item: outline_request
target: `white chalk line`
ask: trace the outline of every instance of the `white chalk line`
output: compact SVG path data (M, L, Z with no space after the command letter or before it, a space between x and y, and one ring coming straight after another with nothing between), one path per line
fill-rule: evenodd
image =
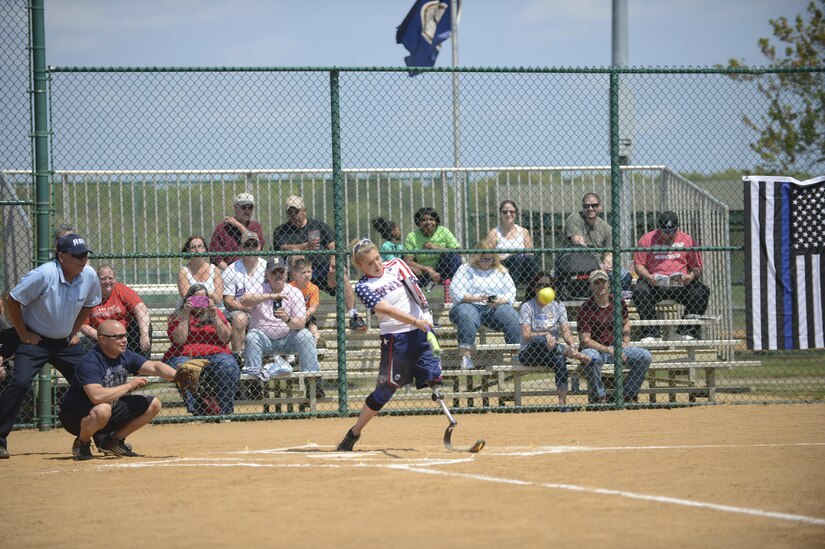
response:
M103 464L99 467L112 468L176 467L237 467L260 468L343 468L347 466L381 468L409 471L418 473L521 486L528 486L610 496L725 512L821 526L825 526L825 519L803 515L785 513L663 496L644 494L619 490L555 483L543 483L468 473L462 473L432 469L428 467L474 462L475 456L446 459L424 458L408 459L393 463L378 463L373 457L385 462L385 455L379 451L353 452L316 452L324 447L311 443L304 446L250 451L246 450L231 453L252 456L298 456L338 461L338 463L301 463L297 464L269 463L253 463L240 458L220 457L179 458L164 460ZM485 456L495 457L534 456L580 452L699 449L778 447L817 447L825 444L817 442L809 443L794 443L729 444L711 445L666 445L595 447L545 446L532 448L517 452L486 452ZM313 452L300 452L301 449L313 449Z
M704 502L672 497L651 495L603 488L593 488L568 484L548 483L541 483L483 475L436 470L400 464L388 464L379 467L415 472L432 475L483 481L504 484L562 490L602 495L608 495L637 500L647 501L733 513L809 524L819 526L825 526L825 519L803 515L776 512L757 509Z
M787 447L814 447L825 446L825 442L803 442L801 443L770 443L748 444L717 444L695 445L658 445L636 446L609 446L597 447L575 446L546 446L526 447L522 450L514 451L508 450L497 452L493 448L484 455L506 456L513 457L584 452L619 451L629 451L706 449L766 448Z

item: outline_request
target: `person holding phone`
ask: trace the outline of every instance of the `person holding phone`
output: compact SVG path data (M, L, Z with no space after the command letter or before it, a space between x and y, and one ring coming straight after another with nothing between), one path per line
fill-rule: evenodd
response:
M234 412L234 401L240 380L240 367L227 345L231 335L230 324L209 296L206 287L192 283L182 303L169 317L168 332L172 344L163 357L163 361L176 369L185 362L193 358L206 358L209 362L201 374L198 395L188 392L183 395L188 412L197 415L226 415Z
M476 249L489 250L484 253L472 255L470 261L458 268L452 280L450 291L452 301L455 305L450 310L449 317L457 329L458 346L462 357L461 369L474 369L471 355L478 329L483 325L492 330L504 332L505 343L515 344L520 342L521 334L519 316L513 305L516 297L516 287L507 269L502 264L498 253L493 253L494 246L488 239L476 244Z
M250 329L246 339L244 363L244 372L260 377L264 355L297 354L301 372L314 372L319 370L316 342L313 335L306 327L307 318L305 301L303 295L299 289L287 283L287 263L284 257L272 257L266 262L265 281L262 292L258 294L247 294L243 299L245 304L250 306ZM287 367L266 374L289 376L292 372ZM324 395L322 388L319 384L316 396L321 399Z

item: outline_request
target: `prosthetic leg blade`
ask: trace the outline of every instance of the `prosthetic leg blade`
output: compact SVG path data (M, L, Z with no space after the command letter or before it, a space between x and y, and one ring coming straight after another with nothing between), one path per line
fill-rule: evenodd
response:
M450 451L459 452L479 453L486 443L484 439L479 439L469 448L465 450L454 448L451 441L452 431L456 427L457 423L452 416L442 397L438 401L443 411L449 420L450 424L445 431L443 440L446 448Z

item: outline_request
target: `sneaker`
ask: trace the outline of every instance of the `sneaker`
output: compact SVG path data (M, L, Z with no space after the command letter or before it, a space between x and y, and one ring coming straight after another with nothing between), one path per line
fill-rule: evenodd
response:
M655 343L661 339L653 336L648 336L641 339L640 342L642 345L646 345Z
M697 339L693 336L689 334L680 334L678 333L673 335L671 339L675 341L693 341Z
M92 435L92 440L96 448L102 452L101 446L112 434L112 432L98 432ZM124 440L123 444L129 451L133 450L132 446Z
M294 367L297 365L298 361L297 356L294 354L290 354L285 357L286 362L291 366Z
M94 457L91 450L91 441L86 442L82 442L78 437L73 441L72 452L74 459L79 461L90 460Z
M474 365L470 355L464 355L463 357L462 355L461 369L464 370L470 370L474 369Z
M353 434L351 428L347 433L344 438L337 447L337 451L352 451L355 443L360 439L360 435L357 436Z
M626 301L630 301L632 298L632 291L628 290L623 290L621 293L622 300Z
M367 327L366 323L361 319L359 315L355 314L350 319L350 329L354 331L366 331Z
M121 457L137 457L138 455L124 441L113 436L109 436L104 440L103 440L99 448L104 454L111 455L115 455Z
M9 459L10 455L6 447L4 446L0 446L0 459Z

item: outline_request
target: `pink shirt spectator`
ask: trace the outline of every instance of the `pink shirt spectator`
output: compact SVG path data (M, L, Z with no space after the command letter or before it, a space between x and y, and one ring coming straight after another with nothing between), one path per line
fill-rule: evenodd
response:
M697 246L690 234L677 230L672 244L667 244L662 240L659 229L643 234L638 243L638 247L649 247L666 246L670 249L663 251L638 251L634 253L634 263L642 265L652 274L672 275L676 273L687 274L695 267L702 268L701 252L684 249Z
M250 315L250 328L260 330L271 339L280 339L285 337L289 334L290 330L286 323L274 316L273 300L266 300L252 308ZM286 283L281 293L282 297L282 307L287 313L290 318L306 318L306 307L304 297L300 290ZM273 293L271 287L265 282L263 286L263 293Z

